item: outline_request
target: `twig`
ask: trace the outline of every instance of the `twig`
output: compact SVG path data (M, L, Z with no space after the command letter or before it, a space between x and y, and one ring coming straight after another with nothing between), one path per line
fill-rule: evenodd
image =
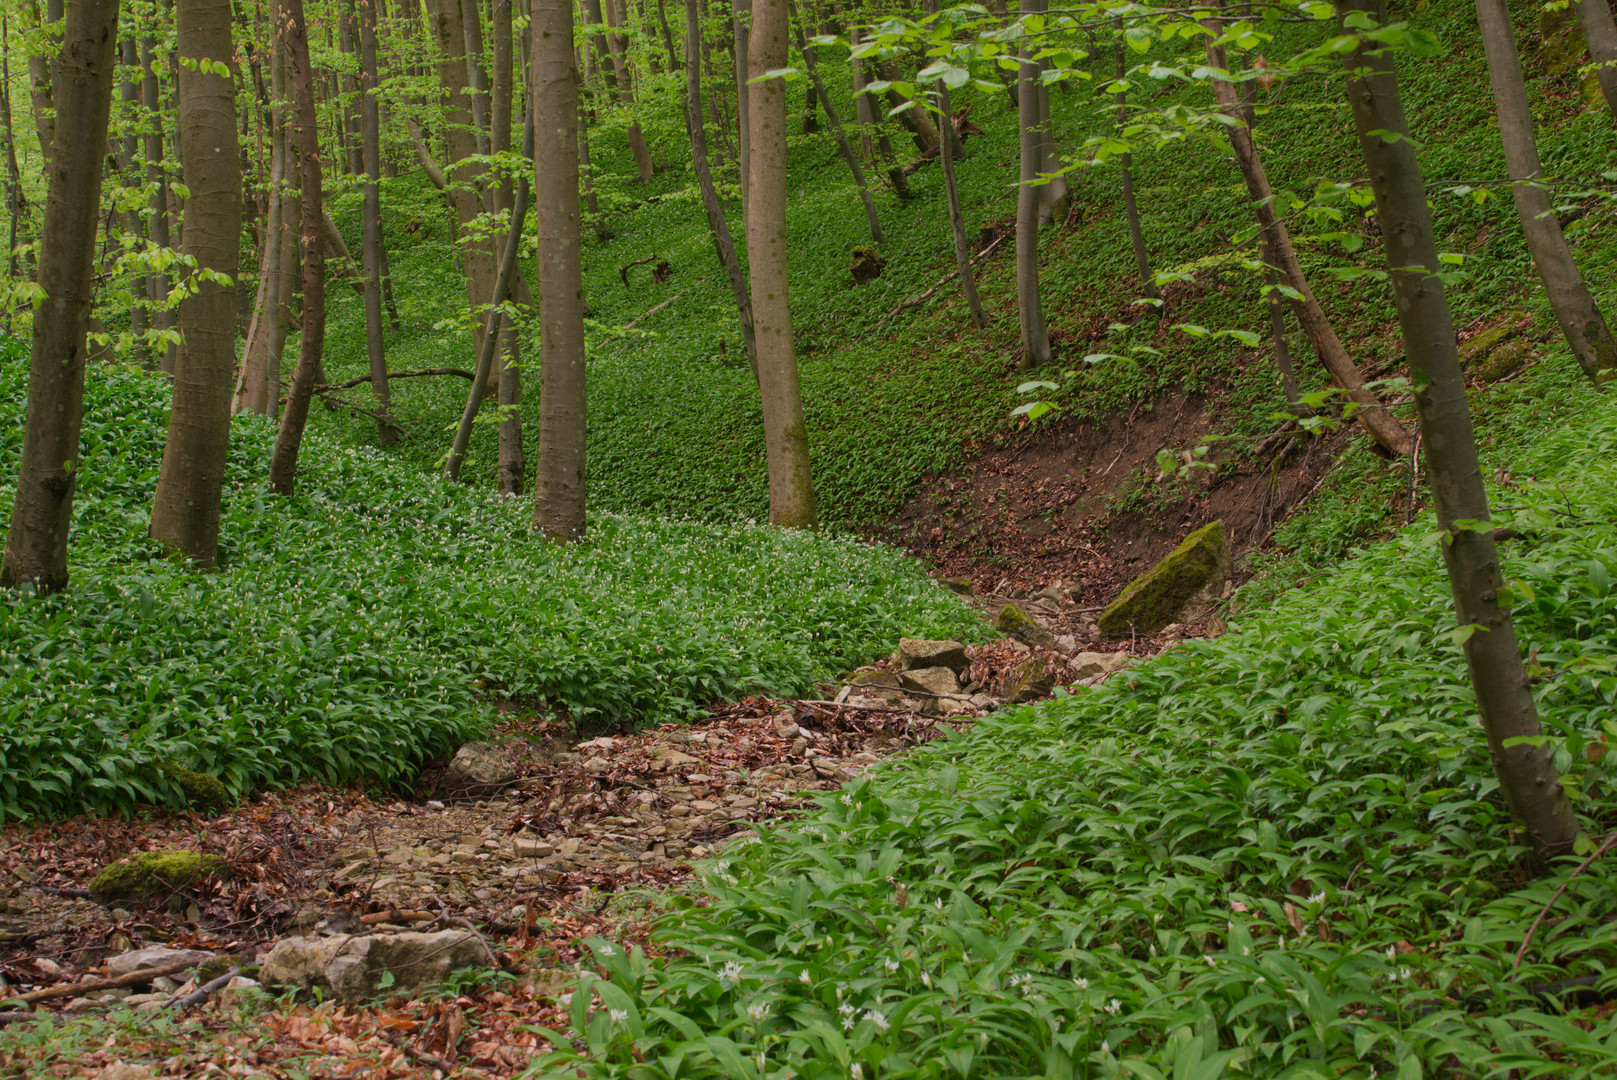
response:
M873 329L878 330L904 311L922 304L929 299L941 288L959 276L958 268L941 279L931 287L917 296L904 301L876 323ZM990 254L1007 238L1014 235L1014 231L1007 231L999 236L982 251L973 257L971 262L975 263L984 259Z
M437 917L431 913L417 910L389 910L362 916L359 920L360 924L369 925L397 922L403 923L416 922L430 922Z
M38 1020L42 1014L34 1011L8 1011L0 1013L0 1024Z
M77 995L149 982L156 978L175 974L198 967L197 961L183 961L139 970L124 975L50 987L11 997L5 1000L29 1003L61 997Z
M799 705L849 709L863 711L905 714L914 713L912 709L868 705L845 702L839 702L819 700L800 700L793 703Z
M39 884L32 884L28 886L36 890L59 896L71 898L91 898L90 890L82 888L65 888Z
M465 369L446 367L393 372L388 372L386 376L388 380L446 375L460 376L471 381L474 377L474 372ZM334 384L322 384L315 387L313 392L322 394L355 387L372 381L372 375L368 373Z
M181 996L177 995L164 1004L163 1008L176 1010L181 1013L205 1001L208 997L224 988L245 969L246 965L239 965L225 974L212 980L190 993Z
M666 307L685 294L680 293L652 307L629 323L622 328L624 330L632 329L642 321Z
M1519 967L1535 933L1555 904L1573 881L1617 843L1617 833L1613 833L1606 838L1599 848L1580 864L1557 889L1532 923L1513 962L1513 968Z
M446 1076L453 1071L453 1064L438 1056L414 1047L401 1037L390 1032L384 1031L380 1033L384 1040L402 1051L406 1054L431 1068L443 1072Z

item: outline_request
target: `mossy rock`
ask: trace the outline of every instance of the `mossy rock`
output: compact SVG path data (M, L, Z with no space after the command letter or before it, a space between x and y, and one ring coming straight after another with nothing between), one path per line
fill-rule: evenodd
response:
M167 763L153 765L151 770L185 793L188 807L205 810L223 810L231 803L229 791L221 781L210 775Z
M1493 383L1510 375L1523 368L1531 358L1533 350L1532 343L1525 339L1517 339L1499 347L1489 354L1487 360L1478 371L1478 378L1485 383Z
M202 879L212 876L223 878L229 875L229 864L221 857L181 849L177 850L139 853L109 865L100 871L88 886L92 898L104 904L142 901L170 895Z
M1539 48L1549 73L1553 76L1565 75L1588 61L1587 48L1576 11L1570 6L1554 9L1541 9L1538 16Z
M1222 522L1215 521L1190 534L1178 547L1154 567L1131 582L1102 614L1097 624L1100 633L1108 637L1126 636L1130 633L1151 634L1180 619L1186 607L1197 595L1210 586L1218 587L1228 577L1231 562Z
M1007 603L1000 611L994 623L997 630L1030 646L1050 647L1055 644L1054 635L1014 603Z

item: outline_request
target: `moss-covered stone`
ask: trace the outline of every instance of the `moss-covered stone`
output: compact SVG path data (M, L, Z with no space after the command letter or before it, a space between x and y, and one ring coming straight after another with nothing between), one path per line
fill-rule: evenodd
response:
M1102 614L1097 624L1100 633L1110 638L1132 633L1151 634L1178 620L1190 601L1210 585L1221 585L1230 572L1230 557L1222 523L1215 521L1190 534L1178 547L1154 567L1131 582Z
M974 589L972 578L965 576L944 576L937 578L938 583L947 589L958 594L968 596L973 595Z
M1007 603L1000 611L995 622L995 627L1001 632L1031 646L1050 647L1055 643L1054 636L1045 628L1014 603Z
M1525 339L1518 339L1509 342L1493 350L1478 372L1478 378L1485 383L1495 382L1521 369L1532 356L1532 343Z
M207 876L227 877L229 872L228 863L220 857L181 849L168 851L146 852L120 860L102 869L89 884L91 897L102 903L137 902L171 894Z
M1054 688L1054 680L1043 658L1035 655L1024 661L1013 671L1010 691L1007 700L1013 703L1023 703L1035 701L1048 696Z
M190 807L207 810L222 810L230 804L229 791L220 780L210 775L167 763L156 765L156 771L184 792Z

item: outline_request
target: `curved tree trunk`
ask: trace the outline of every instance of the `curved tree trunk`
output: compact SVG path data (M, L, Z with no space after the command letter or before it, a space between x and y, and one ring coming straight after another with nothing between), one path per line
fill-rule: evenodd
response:
M749 104L750 142L749 207L746 225L752 300L758 343L758 377L763 414L772 524L788 527L814 527L817 523L817 506L811 480L809 448L796 359L788 292L786 235L785 86L781 77L752 82ZM786 0L754 0L748 59L749 82L786 66L789 51Z
M1025 369L1049 363L1052 353L1048 338L1039 285L1038 236L1041 203L1040 190L1035 185L1042 162L1042 147L1039 133L1040 115L1037 80L1040 66L1033 58L1036 47L1023 38L1019 44L1019 77L1018 104L1020 183L1017 192L1016 243L1016 275L1022 350L1020 366ZM1024 12L1038 13L1044 10L1044 0L1024 0Z
M1602 382L1617 365L1617 343L1576 265L1564 236L1548 190L1544 183L1529 106L1509 13L1504 0L1475 0L1513 197L1531 255L1563 333L1581 369L1590 379Z
M230 0L176 0L176 43L181 61L177 81L179 146L183 181L190 193L185 203L181 250L201 269L226 276L232 284L204 280L194 281L178 308L182 340L174 369L172 409L151 518L151 536L206 568L216 566L221 496L228 453L232 381L235 365L235 280L238 270L243 207L233 78L216 73L233 59Z
M1386 256L1405 348L1417 385L1416 398L1437 520L1444 534L1443 552L1460 627L1473 627L1463 646L1501 792L1513 815L1524 825L1541 849L1560 850L1575 840L1578 824L1555 769L1551 746L1505 743L1539 735L1541 730L1508 608L1499 601L1503 583L1492 531L1486 527L1489 512L1429 213L1426 192L1401 105L1390 52L1361 49L1343 58L1348 72L1348 95L1383 232ZM1383 0L1346 0L1342 7L1384 20Z
M550 540L565 542L583 537L585 529L585 466L586 388L581 226L578 211L579 190L577 73L574 62L572 0L532 0L532 107L535 120L535 160L544 164L536 169L536 198L541 358L539 460L532 525Z
M841 121L818 74L816 47L808 43L800 26L794 24L799 47L809 77L811 92L818 95L840 151L854 178L865 212L873 240L877 243L885 243L887 239L882 229L873 199L858 157L852 149Z
M609 51L616 76L618 101L632 107L635 100L632 78L628 65L627 42L619 30L623 21L615 0L602 0L609 32L607 38ZM655 167L639 124L637 120L629 123L627 137L642 182L653 179Z
M270 472L271 486L282 495L291 496L295 490L296 468L313 388L321 374L325 315L325 247L322 232L322 173L314 83L302 0L280 0L286 30L288 75L298 115L301 185L301 231L303 254L303 290L300 351L274 447Z
M1576 5L1591 57L1598 66L1596 74L1601 91L1610 111L1617 117L1617 26L1607 0L1576 0Z
M296 246L296 231L289 220L288 210L296 207L287 190L288 165L291 154L285 108L285 63L284 28L277 28L270 53L271 111L271 154L265 236L260 252L258 302L247 334L232 410L270 417L276 414L280 392L280 362L285 340L286 306L294 290L289 285L288 257Z
M955 172L953 140L944 140L941 145L941 165L943 173L954 249L963 292L975 326L982 330L988 324L978 295ZM936 83L944 125L953 126L950 92L947 86L941 79ZM930 7L935 10L937 0L932 0Z
M74 0L65 13L54 88L56 113L37 281L45 296L36 309L32 328L29 384L20 470L0 573L0 587L31 585L42 591L57 592L68 583L67 546L79 454L87 342L102 175L117 53L118 0Z

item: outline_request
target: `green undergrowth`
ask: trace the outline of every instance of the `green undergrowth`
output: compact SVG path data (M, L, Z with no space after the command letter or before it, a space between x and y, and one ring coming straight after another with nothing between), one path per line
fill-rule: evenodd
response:
M245 418L234 427L221 530L222 571L204 574L173 563L146 534L165 430L165 384L142 374L97 368L89 383L71 550L71 586L57 597L8 594L0 601L0 817L130 808L141 802L185 804L185 789L166 764L215 775L234 797L256 787L305 779L398 781L487 722L493 695L546 705L588 726L686 718L714 699L766 689L803 695L824 677L890 650L900 636L985 636L981 622L894 551L861 543L757 527L595 515L587 540L562 548L529 534L530 505L415 474L371 451L340 448L311 435L300 458L299 495L289 500L271 494L266 481L273 428ZM14 477L20 453L26 367L15 346L0 370L0 476Z
M1603 1010L1568 1016L1524 986L1587 975L1614 989L1610 912L1617 901L1617 874L1604 862L1573 878L1583 852L1558 859L1539 877L1504 808L1477 720L1431 522L1429 517L1215 640L1184 643L1093 690L991 716L960 737L926 745L871 770L802 821L769 827L707 866L699 894L671 897L656 935L668 958L652 959L597 938L571 1009L581 1051L560 1051L535 1068L546 1076L649 1077L1234 1077L1609 1076L1617 1066L1617 1020ZM1617 590L1617 409L1600 401L1512 462L1513 482L1496 493L1501 519L1529 536L1505 547L1505 566L1544 724L1590 835L1599 836L1617 813L1608 743L1617 736ZM1512 968L1529 926L1561 885L1566 891Z

